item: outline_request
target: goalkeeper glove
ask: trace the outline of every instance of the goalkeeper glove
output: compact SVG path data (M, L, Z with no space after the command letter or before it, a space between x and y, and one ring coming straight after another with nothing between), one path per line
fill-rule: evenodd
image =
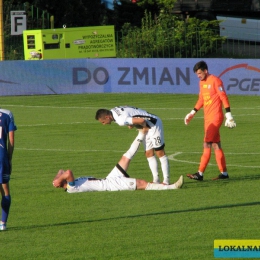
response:
M194 116L196 112L194 109L192 110L191 111L189 114L188 113L184 119L185 126L186 125L188 125L191 120Z
M231 112L227 112L225 115L226 117L225 126L229 128L233 128L236 127L236 124L231 114Z

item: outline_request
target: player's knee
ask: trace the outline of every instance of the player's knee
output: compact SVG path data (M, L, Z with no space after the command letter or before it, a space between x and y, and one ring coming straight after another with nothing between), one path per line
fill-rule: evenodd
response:
M162 158L161 157L165 156L165 152L163 148L162 150L160 150L156 151L156 154L158 158Z
M212 143L212 146L214 150L221 149L221 147L220 143Z
M152 149L145 151L146 158L149 158L154 156L154 150Z
M156 152L163 151L164 151L165 144L161 145L161 146L154 149Z

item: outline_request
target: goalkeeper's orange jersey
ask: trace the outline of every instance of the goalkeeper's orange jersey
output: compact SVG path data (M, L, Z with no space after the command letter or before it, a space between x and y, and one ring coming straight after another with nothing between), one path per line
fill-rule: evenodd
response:
M218 120L218 119L222 121L223 119L223 115L222 106L223 104L224 108L230 107L229 101L226 93L224 89L223 82L217 77L213 75L208 75L206 79L207 80L204 80L200 81L200 89L199 98L195 106L196 109L198 110L203 107L204 109L204 120L207 121Z

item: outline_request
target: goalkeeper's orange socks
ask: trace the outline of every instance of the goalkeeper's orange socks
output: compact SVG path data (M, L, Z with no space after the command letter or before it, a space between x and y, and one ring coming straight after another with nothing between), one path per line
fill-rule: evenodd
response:
M215 151L215 156L218 167L221 173L223 173L225 175L224 173L228 172L227 171L226 162L224 153L222 149L218 149L216 150Z
M203 153L201 157L200 164L198 172L201 174L199 175L202 175L206 168L209 162L211 155L211 148L204 148L203 151Z
M222 149L218 149L214 150L215 154L215 158L219 169L220 171L223 175L227 175L227 170L225 157L224 153ZM211 155L211 148L204 148L203 153L201 157L200 165L199 167L199 171L198 171L200 175L203 175L203 173L205 170L209 162Z

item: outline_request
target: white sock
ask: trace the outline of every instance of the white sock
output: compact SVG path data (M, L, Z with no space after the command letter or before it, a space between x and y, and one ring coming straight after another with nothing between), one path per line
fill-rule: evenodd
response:
M165 184L170 184L170 179L169 168L168 157L165 155L159 158L161 163L161 167L163 175L163 179L164 177L163 182Z
M177 189L175 185L175 184L168 185L153 183L148 183L145 189L146 190L162 190L173 189Z
M151 170L153 177L153 182L156 183L160 183L158 169L158 165L157 160L155 156L154 156L147 158L149 166Z
M228 172L221 172L222 175L227 176L228 174Z
M145 135L141 132L139 130L139 133L131 145L129 149L123 156L124 156L131 160L134 156L138 149Z

